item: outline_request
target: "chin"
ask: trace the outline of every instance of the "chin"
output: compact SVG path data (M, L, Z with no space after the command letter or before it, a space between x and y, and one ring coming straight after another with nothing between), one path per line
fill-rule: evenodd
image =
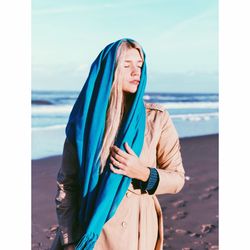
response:
M138 88L133 88L135 89L128 89L124 90L124 92L134 94L132 93L136 93L137 89Z
M138 86L139 85L135 86L127 86L127 88L124 88L123 91L127 93L136 93Z

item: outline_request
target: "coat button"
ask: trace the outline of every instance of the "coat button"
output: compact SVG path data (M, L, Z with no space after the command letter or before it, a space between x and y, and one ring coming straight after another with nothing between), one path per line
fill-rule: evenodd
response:
M127 225L127 224L124 220L122 223L122 227L126 227Z

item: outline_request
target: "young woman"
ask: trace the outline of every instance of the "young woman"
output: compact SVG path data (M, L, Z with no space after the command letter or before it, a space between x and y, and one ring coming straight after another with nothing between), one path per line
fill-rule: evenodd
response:
M178 135L170 117L164 107L158 104L144 102L143 97L146 84L146 69L145 54L141 46L135 41L131 39L121 39L105 47L92 64L89 75L70 115L66 130L66 138L64 146L62 163L57 177L58 192L56 198L56 208L59 225L56 238L51 249L134 250L158 250L163 249L163 221L161 208L156 195L161 194L173 194L179 192L182 188L185 181Z

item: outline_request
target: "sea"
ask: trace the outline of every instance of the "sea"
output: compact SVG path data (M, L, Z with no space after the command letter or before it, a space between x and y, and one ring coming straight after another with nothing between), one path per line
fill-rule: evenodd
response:
M79 92L73 91L32 91L32 159L38 159L54 155L58 155L62 154L64 139L65 141L65 129L71 110ZM164 106L169 113L177 130L178 134L180 138L215 134L219 134L218 123L218 101L219 97L217 93L152 93L146 92L143 99L147 102L158 103Z

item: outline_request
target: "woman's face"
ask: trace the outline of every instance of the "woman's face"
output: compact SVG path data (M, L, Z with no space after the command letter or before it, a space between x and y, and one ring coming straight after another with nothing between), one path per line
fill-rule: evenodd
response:
M141 69L143 64L143 62L137 49L128 49L124 58L122 59L121 66L122 75L124 76L122 86L122 90L125 92L131 93L135 93L137 90L138 86L140 82L141 73Z

